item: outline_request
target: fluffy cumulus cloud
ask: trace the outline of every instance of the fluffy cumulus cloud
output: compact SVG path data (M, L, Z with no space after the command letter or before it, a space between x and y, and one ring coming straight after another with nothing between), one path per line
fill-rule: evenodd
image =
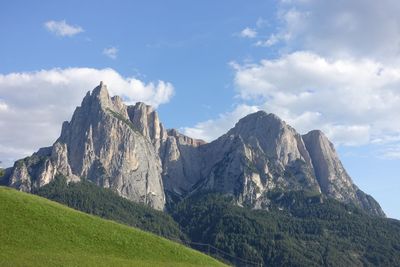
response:
M64 20L58 21L51 20L44 23L45 28L52 33L53 33L58 36L63 36L61 37L67 36L71 37L84 31L82 27L78 26L70 25Z
M16 159L30 154L41 146L51 145L59 135L62 122L70 119L75 107L79 105L86 92L93 89L101 80L107 85L111 95L120 95L128 105L139 101L143 101L156 107L161 104L168 102L172 96L174 91L172 84L162 81L146 83L132 77L124 77L112 69L74 68L67 69L54 69L31 72L0 74L0 128L0 160L3 166L9 166Z
M232 127L234 123L244 116L259 110L257 106L244 105L239 105L231 112L224 113L219 115L217 119L212 119L199 123L192 127L184 127L183 132L187 135L194 138L202 139L206 141L211 141L223 134Z
M104 55L112 59L116 59L117 58L118 50L116 47L108 47L103 50L103 55Z
M254 36L256 47L265 47L276 52L274 58L267 58L251 63L230 63L234 71L234 83L240 105L231 112L220 115L217 119L199 123L191 128L187 128L186 132L203 136L210 140L216 138L218 134L229 129L239 119L236 115L239 110L251 112L253 108L260 109L277 114L302 133L317 128L323 130L336 145L358 145L373 144L382 147L381 155L388 158L399 158L400 114L400 35L400 2L393 0L373 1L375 0L335 1L301 0L280 0L273 27L257 27L260 34ZM226 128L215 133L209 130L219 126L222 117Z
M275 113L303 133L316 128L321 129L337 144L352 145L360 145L373 142L390 142L395 137L400 135L400 89L400 68L387 66L373 60L364 59L330 60L310 52L297 52L272 60L263 60L258 63L241 65L234 63L235 77L234 82L237 90L238 96L243 102L239 109L249 113L256 109L260 109ZM186 133L205 133L208 139L212 139L218 136L208 136L210 129L220 124L219 119L198 124ZM235 109L234 113L223 114L225 130L232 126L238 118Z
M245 28L240 32L239 36L245 38L255 38L257 35L257 31L251 28L247 27Z
M281 1L277 17L278 26L268 39L260 42L266 44L270 38L275 39L275 44L280 43L287 46L288 50L310 50L324 56L347 57L345 56L367 57L389 62L394 60L398 62L400 50L400 16L400 2L396 0L384 0L380 1L370 0L356 0L350 1L344 0L330 1L308 0Z

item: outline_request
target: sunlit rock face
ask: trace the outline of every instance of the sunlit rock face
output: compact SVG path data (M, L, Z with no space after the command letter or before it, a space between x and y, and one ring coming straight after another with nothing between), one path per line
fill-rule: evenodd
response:
M6 170L9 185L24 191L30 192L52 181L58 174L62 174L71 182L87 179L103 187L110 188L122 196L136 202L144 203L156 209L163 210L167 202L177 201L189 194L203 190L210 190L233 195L239 205L255 208L268 208L268 192L275 190L287 191L302 190L317 192L345 203L353 203L372 215L385 216L378 203L370 196L361 191L352 181L343 166L332 144L321 131L312 131L302 136L278 117L261 111L249 115L239 120L234 127L221 137L210 143L188 137L173 129L167 130L160 121L158 114L152 107L140 102L130 106L125 105L119 96L110 97L106 86L102 83L84 97L81 106L76 108L71 120L63 124L61 135L51 147L43 148L31 156L16 162L13 168Z
M201 170L202 182L197 189L207 189L231 194L236 196L238 204L255 208L266 208L269 202L267 193L272 190L288 191L299 190L313 191L345 203L351 203L374 215L385 216L379 204L370 196L361 191L353 182L341 163L333 145L321 131L312 131L302 136L274 114L268 114L260 110L243 118L227 133L216 140L201 147L203 161Z
M132 117L137 118L141 110L135 110L125 105L119 97L110 98L106 86L101 84L85 96L80 107L77 107L70 122L63 123L61 135L51 148L40 155L34 154L31 158L40 158L38 163L34 162L24 162L15 165L11 175L10 185L17 187L24 191L30 191L49 182L58 174L62 174L70 181L78 181L82 179L88 179L103 187L110 188L122 196L134 201L147 204L156 209L163 209L165 204L165 196L161 177L162 169L161 162L153 144L148 137L153 128L143 127L140 120L134 124L130 119L128 111Z
M202 186L224 192L236 195L239 203L251 205L264 200L266 191L277 189L288 190L306 190L321 191L315 177L310 158L300 135L292 128L273 114L269 114L260 111L242 118L230 131L213 142L204 146L204 152L207 156L207 160L204 165L203 174L206 178Z
M321 190L326 196L334 198L342 202L349 203L353 203L372 214L383 216L385 215L378 203L370 196L361 191L353 182L351 178L347 173L342 164L337 154L333 145L323 133L319 130L315 130L303 135L303 139L313 163L316 177L320 186Z

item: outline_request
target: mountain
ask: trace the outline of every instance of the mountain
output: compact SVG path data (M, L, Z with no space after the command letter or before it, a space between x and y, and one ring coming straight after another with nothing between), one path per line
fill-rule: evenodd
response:
M152 137L155 141L158 137L156 132L159 128L155 127L157 117L152 117L154 124L144 129L136 128L132 122L146 122L146 126L151 124L147 120L150 112L149 107L143 104L139 104L133 107L128 107L124 105L121 98L117 96L110 98L105 85L101 84L85 96L80 107L77 107L70 122L64 122L62 128L61 135L51 147L41 149L30 157L16 162L9 178L9 185L18 188L23 191L29 192L50 182L58 173L67 177L69 181L78 181L82 178L88 179L103 187L111 188L126 198L147 204L157 209L163 209L165 202L165 198L161 176L161 162L153 145L146 137Z
M303 190L317 192L345 203L351 203L359 207L368 213L380 216L385 216L378 203L370 196L361 191L354 183L345 170L332 144L321 131L311 131L305 135L301 135L274 114L268 114L263 111L259 111L243 118L227 133L209 144L202 146L204 158L208 160L204 164L202 175L205 178L198 187L235 195L239 204L259 208L268 208L270 200L266 194L272 190L296 191Z
M109 188L126 198L162 210L168 205L199 191L208 190L233 195L239 205L259 209L269 209L271 201L267 193L274 190L294 191L303 190L319 193L342 202L352 204L373 215L385 216L378 203L370 196L361 191L353 182L345 170L332 144L321 131L314 131L301 135L274 114L268 114L262 111L251 114L239 120L233 128L216 140L210 143L188 137L173 129L168 131L160 121L156 111L151 107L142 103L127 107L118 96L110 97L106 86L102 83L91 92L88 92L81 104L75 111L70 122L64 122L60 136L52 146L40 149L31 156L16 162L12 168L6 170L5 179L6 184L23 191L30 192L52 181L57 174L63 174L69 182L87 179L102 187Z
M199 252L157 236L140 230L73 210L57 203L37 196L20 192L10 188L0 187L0 241L1 245L0 256L0 266L226 266L214 259Z

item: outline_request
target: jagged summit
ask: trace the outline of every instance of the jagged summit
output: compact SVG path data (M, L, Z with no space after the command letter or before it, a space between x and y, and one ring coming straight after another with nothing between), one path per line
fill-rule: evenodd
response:
M252 113L240 119L235 125L233 129L245 129L249 131L254 130L255 130L260 127L266 128L267 126L272 127L276 127L280 128L285 126L287 124L286 123L273 113L267 113L264 111L258 111L253 113Z
M70 121L63 124L61 135L53 145L50 154L42 158L32 157L28 160L19 161L14 167L10 180L10 185L29 191L48 183L58 174L66 176L69 181L75 181L86 178L103 187L111 188L123 196L132 200L145 203L157 209L163 209L165 202L165 197L161 177L161 163L150 139L137 129L147 129L147 125L134 124L128 117L129 107L123 104L119 97L110 98L106 85L102 83L85 96L80 107L77 107Z
M100 83L97 87L92 90L91 97L94 98L98 99L101 104L109 104L111 100L109 94L107 87L107 85L102 82L100 82ZM89 92L88 92L89 94L91 93Z
M167 132L169 136L177 138L182 140L182 143L186 143L193 146L198 146L206 144L207 142L201 139L195 139L181 133L176 129L172 128L173 129L167 129Z
M245 121L249 121L261 119L265 118L269 118L273 120L280 121L282 122L283 120L275 114L273 113L267 113L266 111L260 110L255 112L254 112L247 115L240 119L238 119L240 120L236 123L239 124Z
M292 191L297 190L313 191L346 203L351 203L374 215L385 216L378 203L359 189L353 182L341 163L333 145L321 131L315 130L302 136L277 116L263 111L258 111L239 120L233 128L213 142L209 143L186 136L173 129L167 130L160 121L157 112L150 106L140 102L129 106L125 105L119 96L110 97L106 85L102 82L84 97L81 106L77 107L70 121L63 124L61 135L51 147L43 148L31 156L16 162L13 167L6 172L9 185L28 192L50 182L58 173L66 176L69 181L88 179L100 186L110 188L122 196L137 202L144 203L157 209L163 209L166 203L176 201L196 191L206 189L233 195L239 204L254 208L268 209L269 201L268 192L276 190Z
M107 85L102 81L100 81L100 84L92 90L92 95L100 95L103 91L103 93L107 93L108 96L108 92ZM90 91L89 92L90 94Z
M363 192L355 185L343 166L333 145L321 130L314 130L302 136L307 149L312 160L314 171L322 192L323 193L328 196L347 203L355 203L364 209L369 211L373 214L384 216L384 213L379 205L371 196L367 195Z
M326 137L325 135L321 130L315 129L310 131L305 135L309 135L312 136L310 135L317 136L323 136L325 139Z

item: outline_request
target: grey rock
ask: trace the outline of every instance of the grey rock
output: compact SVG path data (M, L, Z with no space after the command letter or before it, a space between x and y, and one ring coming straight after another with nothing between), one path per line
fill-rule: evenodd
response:
M201 172L202 154L198 148L205 143L204 141L191 138L179 133L174 129L172 129L167 131L168 136L162 146L160 153L163 166L163 179L166 192L177 197L181 197L190 192L193 186L199 182L202 177Z
M21 166L14 167L9 184L25 191L30 191L34 188L39 187L51 181L58 173L67 177L68 181L78 181L83 178L91 180L100 186L112 189L122 196L137 202L145 203L157 209L163 210L165 203L165 196L161 176L162 168L158 155L149 139L134 127L128 116L128 109L119 97L110 98L105 85L101 84L85 96L80 107L77 107L70 122L63 123L61 135L52 147L51 152L38 166L29 164L33 171L31 173L24 162ZM50 149L42 150L33 155L48 153Z
M332 144L321 131L314 131L302 136L275 115L259 111L243 118L226 134L214 141L201 147L203 160L201 177L197 190L206 189L230 194L236 197L238 204L256 208L267 207L269 202L267 193L272 190L288 191L297 190L303 190L317 192L345 203L352 203L372 215L385 216L384 212L376 201L370 196L361 191L353 182L343 166Z
M346 171L339 158L332 143L328 139L320 130L315 130L303 135L304 144L305 143L311 157L315 172L316 177L320 186L322 193L329 197L331 197L345 203L353 203L372 214L383 216L384 213L377 202L371 197L362 192L353 182L351 178Z
M202 187L231 194L236 196L239 204L253 206L265 201L265 194L271 190L302 190L321 191L315 177L310 158L300 135L292 128L273 114L268 114L260 110L243 118L229 132L203 148L208 160L205 162L202 175L206 178Z
M102 83L84 97L81 106L77 107L70 122L64 122L60 136L52 146L40 149L30 157L17 161L12 169L7 169L5 181L10 185L24 191L30 192L48 183L55 178L57 174L62 174L71 182L88 179L100 186L110 188L122 196L134 201L146 204L160 210L164 209L166 201L174 201L201 190L211 190L233 195L236 199L238 205L254 208L269 208L268 192L275 190L285 191L302 190L317 192L345 203L351 203L374 215L385 216L378 203L370 196L361 191L353 182L343 166L332 144L321 131L312 131L302 136L274 114L268 114L262 111L251 114L239 120L233 128L216 140L210 143L188 137L173 129L167 130L160 121L157 113L152 107L140 102L127 107L119 96L110 98L106 86Z

